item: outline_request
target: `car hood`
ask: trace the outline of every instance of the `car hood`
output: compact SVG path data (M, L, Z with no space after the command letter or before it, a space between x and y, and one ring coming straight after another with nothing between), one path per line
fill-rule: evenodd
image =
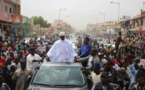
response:
M55 87L43 87L39 86L41 87L36 87L30 86L29 89L26 90L88 90L87 87L78 88L77 86L77 88L73 87L75 88L71 87L69 88L65 88L63 87L64 88L59 87L53 88Z

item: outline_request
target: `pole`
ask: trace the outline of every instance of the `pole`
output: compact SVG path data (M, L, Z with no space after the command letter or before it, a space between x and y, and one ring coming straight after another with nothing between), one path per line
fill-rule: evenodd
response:
M113 4L117 4L118 6L118 24L119 22L120 18L119 20L120 16L120 2L110 2Z
M59 26L60 24L60 14L61 10L67 10L65 9L59 9Z
M16 15L18 15L18 0L16 0Z
M60 12L61 10L59 8L59 25L60 23Z
M66 20L67 16L65 16L65 25L67 31L67 25ZM64 28L64 30L65 30L65 29Z
M41 26L40 28L40 38L41 36Z
M118 4L118 24L119 22L120 18L119 20L120 14L120 1Z
M104 23L105 21L105 12L104 14Z
M144 12L144 7L145 1L143 4L143 10Z
M144 2L143 4L143 12L144 10Z
M65 17L65 25L66 23L66 15Z

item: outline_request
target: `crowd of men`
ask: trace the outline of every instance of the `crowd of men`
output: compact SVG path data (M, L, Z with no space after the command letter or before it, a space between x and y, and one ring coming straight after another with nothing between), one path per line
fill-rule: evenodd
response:
M68 40L65 36L66 36L64 32L60 32L59 37L61 39L57 40L54 35L50 38L47 38L47 40L51 40L47 43L49 44L44 45L44 39L36 40L38 39L32 39L27 43L25 43L25 39L23 42L10 42L6 40L1 42L0 45L0 90L26 90L26 89L28 85L27 80L30 75L31 78L34 74L37 67L38 69L40 65L44 62L44 58L47 57L45 62L58 62L63 63L67 62L74 63L78 63L78 62L82 63L82 71L90 81L88 84L89 89L96 90L145 90L145 70L144 66L140 61L141 58L133 58L132 55L126 55L128 56L122 59L119 54L119 44L124 41L121 39L121 35L119 32L116 42L116 46L115 50L117 51L117 55L112 49L109 45L106 49L102 43L101 47L96 41L92 41L94 45L90 44L90 38L88 37L81 38L80 36L78 39L78 45L79 51L76 53L73 48L72 42ZM40 51L37 49L41 46L46 46L46 51ZM48 46L52 45L51 48Z

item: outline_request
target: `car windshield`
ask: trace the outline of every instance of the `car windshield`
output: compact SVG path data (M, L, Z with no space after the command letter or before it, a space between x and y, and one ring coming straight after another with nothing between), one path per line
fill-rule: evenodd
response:
M56 86L75 86L80 87L85 85L85 80L82 72L80 68L81 67L76 67L60 66L41 66L41 67L37 72L32 82L32 84L37 85L41 85Z

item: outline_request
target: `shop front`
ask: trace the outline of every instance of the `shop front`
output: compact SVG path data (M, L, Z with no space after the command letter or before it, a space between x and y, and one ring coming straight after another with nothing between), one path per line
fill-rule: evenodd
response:
M11 37L12 31L11 32L12 23L11 22L1 21L0 22L0 35L2 38L2 40L5 40L9 38L7 37Z

